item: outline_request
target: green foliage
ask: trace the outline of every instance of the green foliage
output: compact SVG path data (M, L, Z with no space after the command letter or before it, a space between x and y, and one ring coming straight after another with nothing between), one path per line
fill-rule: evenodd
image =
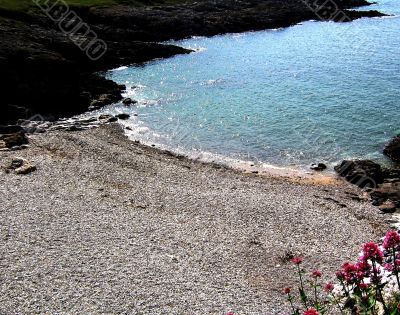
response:
M72 7L100 7L118 5L118 4L134 6L146 6L168 4L185 2L185 0L63 0ZM0 0L0 10L13 11L22 11L26 12L30 10L37 10L36 5L32 0ZM52 2L56 2L56 0L51 0Z

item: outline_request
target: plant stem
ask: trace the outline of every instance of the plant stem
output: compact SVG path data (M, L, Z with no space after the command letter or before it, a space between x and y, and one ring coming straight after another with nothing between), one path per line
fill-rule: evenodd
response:
M396 252L394 247L392 247L393 260L394 270L395 275L399 289L400 289L400 282L399 278L397 265L396 260Z
M301 272L300 265L297 265L298 269L298 271L300 282L302 292L305 294L304 286L303 283L302 274ZM303 303L304 301L305 308L308 309L307 303L306 299L307 300L305 296Z
M333 294L332 295L333 299L335 303L338 307L340 311L341 314L344 315L345 315L345 314L341 306L340 305L340 300L339 302Z
M388 314L387 312L387 308L384 300L383 297L381 289L380 289L378 284L375 285L376 293L376 298L377 298L379 294L379 297L380 299L384 309L384 314ZM373 266L373 270L374 274L376 280L378 280L378 276L377 272L376 265L375 261L372 261Z
M290 295L290 293L288 293L288 300L290 303L293 313L294 315L296 312L295 307L294 307L292 299Z
M316 306L318 304L317 289L317 283L314 284L314 290L315 302Z

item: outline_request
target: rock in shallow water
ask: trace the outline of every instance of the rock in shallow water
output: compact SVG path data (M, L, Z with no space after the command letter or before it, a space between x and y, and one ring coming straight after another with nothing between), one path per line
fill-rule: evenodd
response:
M132 105L137 103L137 101L133 100L130 98L125 98L122 102L123 104L127 106Z
M398 135L392 139L389 143L387 143L383 151L383 153L395 162L400 162L400 135Z
M126 120L130 118L130 115L129 114L121 113L123 114L119 114L114 117L118 117L116 118L123 120Z
M315 163L311 165L310 168L311 170L318 171L322 171L326 169L328 167L323 163L319 163L317 164Z

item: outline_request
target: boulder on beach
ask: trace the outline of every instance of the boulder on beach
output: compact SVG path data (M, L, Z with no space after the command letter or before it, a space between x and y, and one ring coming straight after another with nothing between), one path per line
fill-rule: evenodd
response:
M386 144L384 149L383 152L385 155L389 157L392 161L396 162L400 162L400 135L398 135L395 137Z
M400 205L400 182L396 182L394 183L384 183L380 185L371 192L370 195L375 205L381 205L387 201L388 200L392 201L398 208Z
M0 134L0 139L5 147L10 148L23 145L29 143L28 139L25 134L25 132L20 130L21 131L13 132L15 133Z
M30 173L36 170L36 166L31 163L25 159L23 158L18 157L12 159L9 164L6 168L6 172L14 171L15 174L20 175L25 175Z
M311 163L310 169L316 171L322 171L326 169L327 168L326 164L322 163L313 163L312 165Z
M335 171L341 176L351 183L352 183L362 188L367 187L376 187L376 185L383 182L384 175L381 166L377 163L370 160L344 160L338 165L334 167Z

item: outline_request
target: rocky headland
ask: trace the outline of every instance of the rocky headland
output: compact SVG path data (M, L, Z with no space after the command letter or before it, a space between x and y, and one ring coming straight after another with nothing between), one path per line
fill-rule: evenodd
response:
M209 36L229 32L238 32L285 27L307 20L329 18L330 11L339 10L347 16L346 21L366 16L382 16L378 11L355 11L347 9L369 4L363 0L345 0L337 1L337 7L321 7L316 15L302 0L269 0L207 1L187 2L159 3L135 5L89 6L70 7L77 15L107 46L107 52L94 62L74 44L77 39L81 41L90 40L84 31L68 35L60 29L60 24L56 23L37 7L33 7L28 10L11 10L0 7L0 67L2 75L0 79L1 94L0 117L0 124L12 123L19 119L28 119L37 113L49 120L76 114L120 100L124 87L104 78L101 72L112 68L190 52L180 47L158 43L170 39L180 39L195 35Z

